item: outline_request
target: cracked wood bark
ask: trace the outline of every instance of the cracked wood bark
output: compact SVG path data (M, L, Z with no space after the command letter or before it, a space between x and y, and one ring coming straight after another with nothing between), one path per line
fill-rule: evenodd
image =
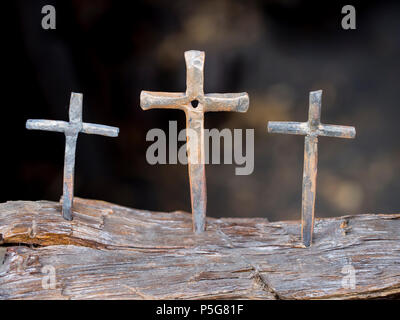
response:
M265 219L217 219L207 218L208 231L197 236L192 233L190 214L179 212L164 213L132 209L100 201L75 198L74 207L74 220L70 222L62 219L60 203L46 201L17 201L0 204L0 298L5 299L190 299L213 298L276 299L330 299L400 297L400 214L382 215L371 214L315 220L315 241L310 249L301 246L300 221L269 222ZM343 267L350 264L354 267L356 274L355 289L342 288ZM43 266L54 266L56 285L55 289L42 289Z

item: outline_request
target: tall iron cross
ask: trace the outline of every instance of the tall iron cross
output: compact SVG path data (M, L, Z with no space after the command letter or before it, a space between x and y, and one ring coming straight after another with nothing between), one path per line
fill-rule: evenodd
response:
M205 58L204 52L194 50L185 52L185 58L187 71L186 88L186 93L153 92L145 91L141 91L140 103L143 110L156 108L177 109L183 110L186 115L186 121L187 133L187 149L192 211L193 219L193 228L196 233L202 233L205 229L206 203L206 188L204 138L204 113L212 111L227 111L246 112L249 105L249 98L247 93L204 94L203 85L204 62Z
M64 219L72 221L72 210L74 190L74 178L75 156L77 138L79 133L94 134L113 137L117 137L119 132L119 128L96 124L82 122L82 105L83 95L79 93L71 93L69 112L69 122L50 120L27 120L26 127L27 129L63 132L66 138L64 168L63 197L62 212Z
M308 122L278 122L272 121L268 122L268 132L273 133L277 133L305 135L304 163L303 174L302 197L302 222L301 235L303 244L308 247L312 242L314 223L314 214L316 190L317 167L318 155L317 147L318 141L318 136L325 136L341 138L355 138L356 132L354 127L334 125L328 125L320 123L322 89L318 91L310 92L309 113Z

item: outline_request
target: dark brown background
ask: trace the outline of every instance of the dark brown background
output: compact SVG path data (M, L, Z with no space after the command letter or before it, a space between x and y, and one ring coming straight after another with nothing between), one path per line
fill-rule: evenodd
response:
M147 131L155 127L167 129L169 120L178 120L179 130L185 126L184 112L167 110L142 111L139 105L140 90L181 91L185 89L185 65L183 55L185 50L194 49L206 51L205 92L249 92L251 105L247 114L211 113L206 115L206 128L255 128L255 169L251 176L235 176L233 165L207 165L208 201L208 216L265 217L271 220L300 219L304 138L300 136L270 135L265 128L269 120L306 121L309 90L323 89L322 121L331 124L354 125L358 131L356 140L320 138L316 212L319 217L364 213L398 212L400 184L399 103L400 5L394 1L352 1L357 11L357 30L346 31L341 28L341 9L345 2L308 1L129 1L90 0L62 1L7 1L3 15L6 21L2 49L5 54L3 76L7 83L3 88L1 137L2 141L2 190L0 200L41 199L58 200L62 192L64 136L58 133L36 132L23 129L27 118L67 119L70 91L82 92L84 96L84 121L121 127L119 138L80 135L77 150L75 195L82 197L101 199L137 208L165 211L182 209L190 211L190 203L187 167L182 165L148 165L144 154L150 143L145 141ZM41 29L41 7L46 4L55 5L57 12L57 30Z

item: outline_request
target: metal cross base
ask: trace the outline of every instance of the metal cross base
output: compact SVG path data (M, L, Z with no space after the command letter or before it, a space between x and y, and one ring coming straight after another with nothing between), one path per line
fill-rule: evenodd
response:
M72 208L74 192L74 178L75 156L77 138L79 133L94 134L113 137L117 137L119 132L119 128L96 124L82 122L82 103L83 95L79 93L71 93L69 113L69 122L50 120L28 120L26 124L26 129L63 132L66 138L64 168L63 197L62 211L63 217L67 220L72 220Z
M304 163L302 193L302 224L301 235L303 244L308 247L312 242L314 223L314 214L316 190L317 167L318 155L317 147L318 141L318 136L325 136L341 138L355 138L356 132L355 127L332 125L327 125L320 122L322 90L310 92L309 117L307 122L278 122L272 121L268 122L268 132L273 133L277 133L305 135Z

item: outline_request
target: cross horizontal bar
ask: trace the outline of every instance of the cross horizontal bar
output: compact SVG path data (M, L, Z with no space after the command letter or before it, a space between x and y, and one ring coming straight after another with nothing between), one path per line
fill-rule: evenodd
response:
M310 129L308 122L288 122L272 121L268 121L268 133L277 133L290 134L303 135L324 136L342 138L346 138L351 139L356 137L356 131L354 127L349 126L333 125L319 124L316 130Z
M249 106L249 97L247 93L243 92L244 93L237 93L215 94L206 94L204 97L204 112L223 111L246 112Z
M350 139L355 138L356 134L356 132L355 128L350 126L332 125L321 124L318 126L318 130L317 134L320 136L325 136L341 138L346 138Z
M245 93L207 94L202 97L199 97L198 102L204 105L204 112L224 111L245 112L248 110L249 104L249 99L248 94L244 92ZM152 92L150 91L142 91L140 99L142 109L145 110L160 108L171 109L178 109L185 110L187 105L189 105L191 101L188 96L182 93Z
M82 123L82 128L81 132L88 134L95 134L100 135L113 137L117 137L119 133L119 128L115 127L98 124L88 123Z
M271 133L279 133L288 134L301 135L305 135L309 134L310 130L307 122L289 122L273 121L269 121L268 124L268 132Z
M190 101L187 96L183 93L172 93L162 92L142 91L140 97L140 104L142 109L145 110L160 108L173 109L184 109L183 105L190 103Z
M36 120L29 119L26 123L26 128L30 130L43 130L47 131L64 132L68 129L69 125L69 123L64 121L50 120Z

